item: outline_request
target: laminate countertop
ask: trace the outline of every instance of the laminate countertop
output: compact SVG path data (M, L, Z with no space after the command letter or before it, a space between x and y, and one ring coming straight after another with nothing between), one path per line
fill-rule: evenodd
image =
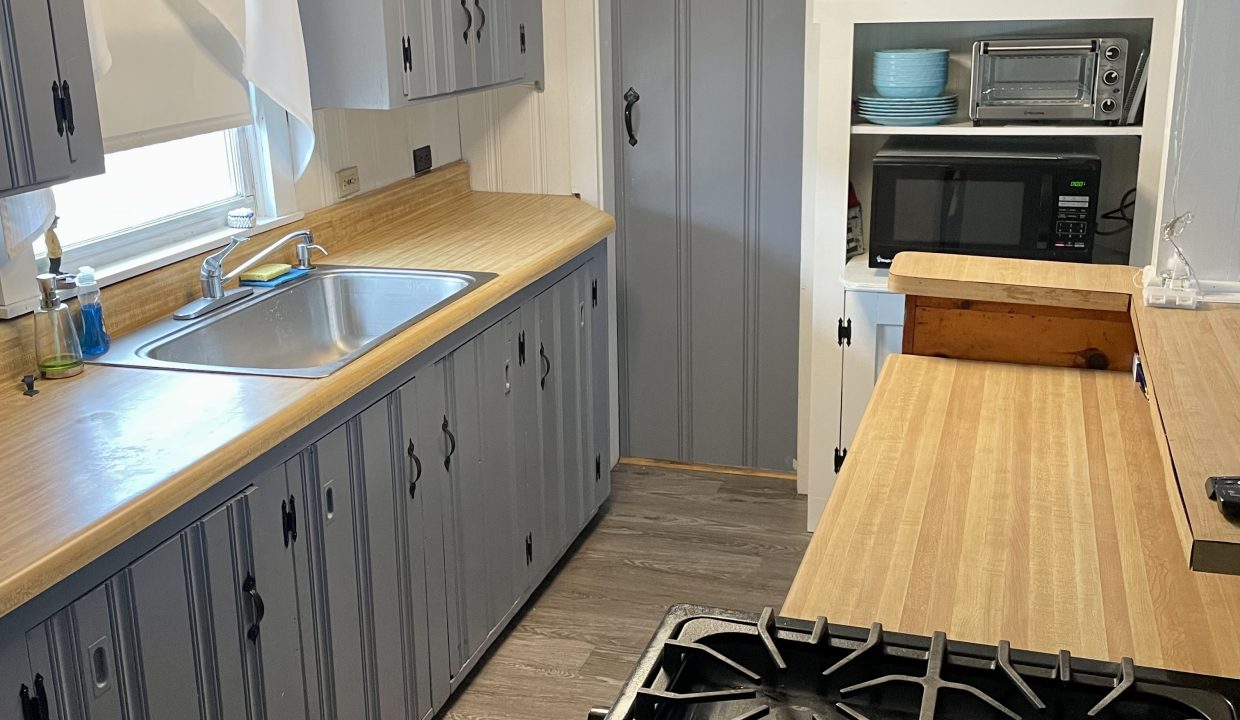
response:
M1154 438L1175 504L1174 527L1167 530L1179 534L1189 566L1197 570L1240 574L1240 522L1225 518L1205 495L1205 479L1215 475L1240 475L1240 325L1240 305L1205 303L1196 310L1145 307L1137 281L1138 268L918 253L898 254L889 277L892 291L927 296L1105 310L1123 310L1130 314L1150 394L1149 412L1153 420Z
M1141 665L1240 678L1240 577L1191 571L1175 531L1176 520L1147 399L1127 373L892 355L884 368L849 455L781 612L786 616L866 626L879 621L889 630L925 635L941 629L954 639L994 645L1006 638L1016 647L1108 660L1131 657Z
M469 192L467 172L456 172L462 191L422 209L387 209L391 218L341 249L329 245L331 264L494 272L498 277L379 346L327 378L313 380L92 366L78 378L40 383L41 393L33 399L14 391L0 394L0 502L6 510L0 529L0 616L9 612L79 570L263 454L393 370L522 289L596 244L615 228L612 217L573 197ZM342 238L349 227L324 228ZM240 342L261 342L262 338L241 338Z

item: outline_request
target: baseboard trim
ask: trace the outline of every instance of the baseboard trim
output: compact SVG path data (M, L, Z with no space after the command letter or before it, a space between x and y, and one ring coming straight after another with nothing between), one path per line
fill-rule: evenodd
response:
M618 464L640 465L692 472L706 472L710 473L756 477L772 479L786 480L795 482L797 477L795 472L787 472L729 466L694 463L686 463L675 461L633 457L621 457Z

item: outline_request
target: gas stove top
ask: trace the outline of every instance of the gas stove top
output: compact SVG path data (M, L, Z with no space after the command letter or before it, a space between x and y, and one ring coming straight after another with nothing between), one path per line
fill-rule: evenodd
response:
M1237 720L1240 681L1137 667L1127 658L1117 663L1074 658L1065 650L1056 655L1015 650L1005 641L997 647L952 641L940 632L929 638L884 631L881 625L864 628L777 618L769 607L760 615L680 604L672 607L611 710L594 710L590 716L618 720L754 720L765 717L780 720L1013 719Z

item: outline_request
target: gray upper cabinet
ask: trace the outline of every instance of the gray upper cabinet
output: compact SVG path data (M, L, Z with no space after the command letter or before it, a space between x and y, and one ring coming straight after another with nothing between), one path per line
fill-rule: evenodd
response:
M541 0L362 0L346 3L329 0L301 0L301 9L314 107L393 109L417 100L507 83L542 81Z
M27 0L7 4L10 13L0 23L9 25L0 44L0 109L4 110L3 140L0 144L0 192L11 194L104 172L103 145L82 0Z

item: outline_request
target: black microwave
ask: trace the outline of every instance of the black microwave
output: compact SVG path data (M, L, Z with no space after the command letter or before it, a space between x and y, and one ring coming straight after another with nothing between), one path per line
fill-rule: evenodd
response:
M1102 163L1093 145L1085 138L987 138L965 139L927 138L893 138L875 155L871 205L870 268L887 268L900 251L922 251L1080 262L1092 261Z

